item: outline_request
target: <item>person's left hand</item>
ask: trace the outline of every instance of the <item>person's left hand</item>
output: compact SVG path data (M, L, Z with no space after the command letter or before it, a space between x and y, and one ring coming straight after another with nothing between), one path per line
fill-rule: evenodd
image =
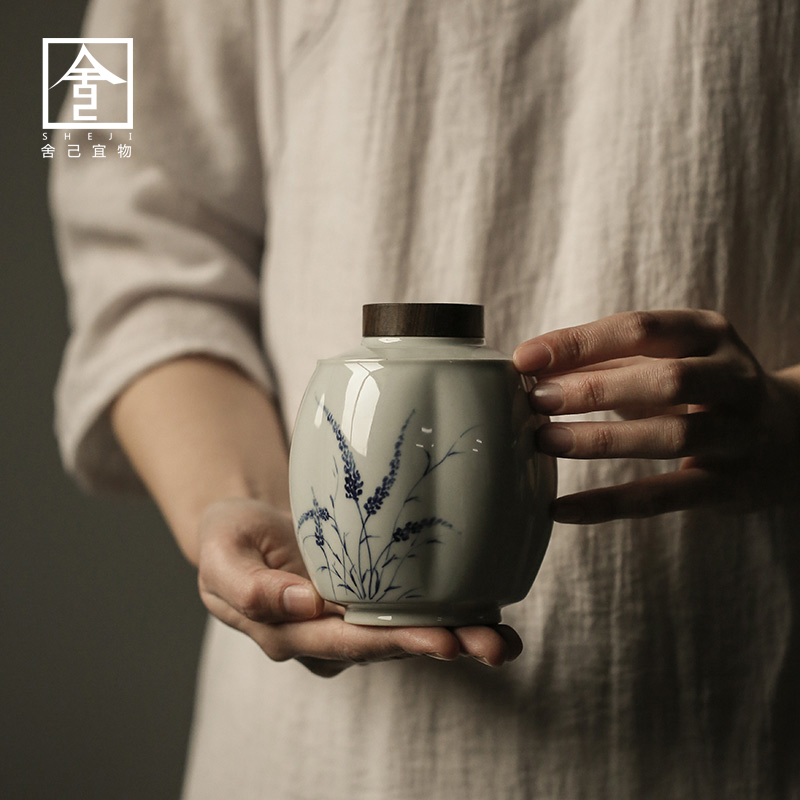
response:
M521 344L513 355L518 371L538 378L530 397L533 407L540 413L562 415L608 410L617 411L625 420L604 422L552 422L542 425L537 434L540 450L555 456L580 459L615 458L682 459L678 470L621 485L593 489L557 499L552 509L556 522L583 523L648 516L701 506L717 506L731 510L749 510L797 499L800 482L800 364L772 374L765 371L725 318L714 311L674 310L619 313L588 324L551 332Z

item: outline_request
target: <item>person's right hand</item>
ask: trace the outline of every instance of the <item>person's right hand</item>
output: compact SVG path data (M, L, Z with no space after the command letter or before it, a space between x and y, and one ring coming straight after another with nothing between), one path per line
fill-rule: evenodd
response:
M491 666L499 666L519 655L523 644L515 631L508 626L447 628L433 627L376 627L352 625L344 622L342 608L320 598L309 580L298 549L290 517L261 501L236 498L217 501L206 509L199 523L199 542L198 583L201 597L208 610L222 621L251 637L272 660L281 661L295 658L316 674L327 677L335 675L353 664L417 656L427 656L443 660L453 660L464 654Z

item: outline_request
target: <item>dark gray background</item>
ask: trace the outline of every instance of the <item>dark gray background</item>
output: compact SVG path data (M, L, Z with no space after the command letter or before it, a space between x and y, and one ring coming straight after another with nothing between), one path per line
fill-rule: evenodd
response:
M78 36L85 3L72 0L40 0L36 3L6 4L0 14L3 29L0 136L3 171L0 214L2 257L0 264L0 424L2 428L2 486L0 498L0 796L5 800L108 800L177 798L180 787L204 609L196 595L194 571L185 563L155 507L148 500L93 498L82 494L62 473L52 429L52 392L67 331L64 295L55 258L46 201L47 162L41 158L41 38Z

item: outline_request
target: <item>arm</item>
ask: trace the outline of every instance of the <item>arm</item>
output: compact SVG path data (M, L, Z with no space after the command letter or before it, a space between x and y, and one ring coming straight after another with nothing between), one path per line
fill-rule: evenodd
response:
M283 431L269 397L271 382L259 331L261 271L267 226L264 200L271 152L280 144L280 69L267 69L256 87L258 67L279 59L277 50L259 52L258 37L270 41L269 27L278 23L270 9L260 21L249 4L224 6L205 0L187 4L171 0L103 0L92 5L85 35L134 36L140 54L136 96L137 139L131 159L56 159L53 172L52 203L73 328L60 375L57 396L59 438L65 465L87 489L140 490L142 481L159 504L184 553L197 567L201 598L214 615L253 638L272 659L298 658L320 674L333 674L349 663L421 653L451 659L463 652L497 665L520 651L519 638L509 629L371 629L345 625L336 606L324 606L305 575L288 511L286 453Z
M440 628L368 628L344 624L338 607L323 602L307 578L294 537L288 502L287 453L282 430L274 407L265 392L227 362L200 356L188 356L165 363L144 374L123 392L112 408L112 425L121 444L162 511L186 557L198 567L198 581L203 602L214 615L253 638L270 658L280 661L296 658L319 675L332 676L353 663L422 655L451 661L462 653L494 666L518 655L522 645L511 628L463 628L455 632Z
M202 356L187 356L163 364L146 373L123 392L112 407L112 424L115 434L162 512L186 558L197 567L199 560L198 524L204 510L214 502L226 498L253 499L263 501L283 514L289 514L287 449L276 412L267 394L229 362Z

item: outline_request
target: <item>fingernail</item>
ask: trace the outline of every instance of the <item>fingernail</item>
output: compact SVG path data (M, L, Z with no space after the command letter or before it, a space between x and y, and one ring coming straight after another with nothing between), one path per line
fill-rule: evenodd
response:
M516 366L519 371L527 373L540 371L548 366L552 359L552 353L547 347L539 343L528 344L520 345L514 353L513 359Z
M533 391L532 396L532 405L539 411L545 413L551 413L557 411L564 404L564 394L563 389L560 384L553 382L540 382Z
M312 591L309 587L303 585L295 584L288 587L284 590L283 597L283 605L284 609L288 615L299 618L308 618L313 617L316 611L316 602L315 597Z
M431 652L426 654L427 656L437 660L446 661L452 660L439 653Z
M548 424L539 429L536 438L537 444L540 450L552 455L560 455L569 452L574 446L574 435L571 429L565 426L556 424Z
M489 660L484 657L476 657L476 660L485 665L491 667L496 666L491 663L490 664Z

